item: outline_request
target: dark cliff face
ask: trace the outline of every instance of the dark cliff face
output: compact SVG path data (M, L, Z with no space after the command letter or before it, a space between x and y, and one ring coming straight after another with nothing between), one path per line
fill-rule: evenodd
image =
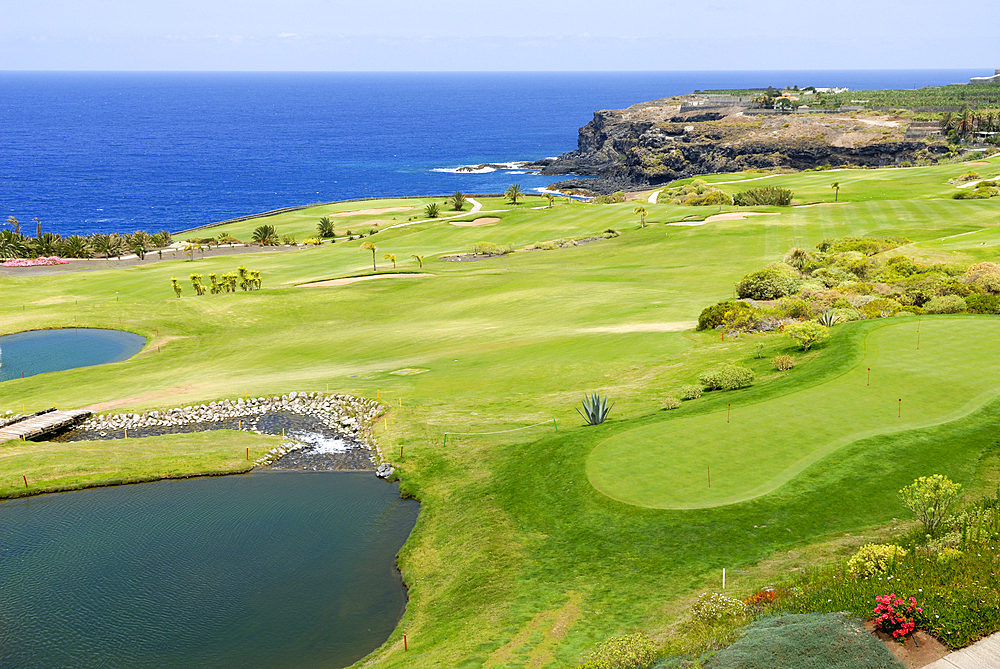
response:
M582 190L603 194L619 190L642 189L697 175L765 168L805 169L826 165L888 166L923 158L930 158L945 151L943 143L904 140L906 120L870 120L823 114L757 115L744 114L739 110L721 110L680 115L646 114L651 118L641 118L643 110L610 110L596 112L592 121L580 129L577 149L541 166L542 173L552 175L573 174L595 178L570 180L556 184L557 188Z

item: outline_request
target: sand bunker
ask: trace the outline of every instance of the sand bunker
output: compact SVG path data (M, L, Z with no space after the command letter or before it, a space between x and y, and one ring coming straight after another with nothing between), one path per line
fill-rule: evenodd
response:
M500 222L501 218L491 217L485 217L470 221L454 221L449 224L461 227L475 227L493 224Z
M651 323L643 323L625 324L587 328L580 330L583 333L608 333L613 334L630 333L653 332L674 332L688 330L697 326L697 321L683 321L681 322Z
M371 209L367 209L352 211L338 213L329 215L332 217L345 217L361 215L379 215L385 213L405 212L413 209L415 207L389 207L391 208Z
M386 273L359 277L352 277L302 284L298 287L318 287L341 286L363 281L378 279L413 278L424 277L431 277L436 275L428 273L404 273L390 274Z
M990 165L991 163L984 161L976 161L974 162L967 162L962 164L968 166L973 166Z
M760 212L733 212L731 213L717 214L708 217L702 221L668 223L667 225L674 226L699 226L707 223L719 221L740 220L747 218L749 216L757 216L780 215L776 213Z

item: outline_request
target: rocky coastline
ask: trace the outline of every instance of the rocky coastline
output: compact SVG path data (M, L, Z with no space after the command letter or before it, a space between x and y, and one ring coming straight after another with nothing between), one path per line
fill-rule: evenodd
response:
M138 413L105 413L94 415L79 425L53 438L54 441L68 442L150 437L166 434L226 429L285 436L285 441L254 462L253 467L318 471L375 471L381 459L373 429L378 420L388 408L373 400L338 394L292 392L279 396L226 399L202 404Z
M578 148L553 159L534 162L529 167L548 175L572 175L579 177L555 183L550 187L561 191L595 195L654 188L680 178L753 169L806 169L827 166L885 167L923 160L933 162L948 150L942 137L909 131L911 119L893 114L858 113L854 110L811 110L815 113L783 113L773 110L752 108L745 99L689 95L643 103L621 110L597 110L593 119L579 130Z

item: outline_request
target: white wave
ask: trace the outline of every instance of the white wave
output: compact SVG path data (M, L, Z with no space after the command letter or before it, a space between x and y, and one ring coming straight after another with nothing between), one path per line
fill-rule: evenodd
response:
M334 454L348 452L352 447L344 439L340 438L327 437L320 434L308 432L297 432L292 434L293 437L311 447L311 452L319 454Z
M466 166L461 168L435 168L431 171L444 173L465 174L484 174L496 171L496 169L491 167Z
M507 170L518 170L524 167L529 162L525 161L510 161L508 162L502 162L472 165L468 165L455 168L434 168L432 171L444 173L465 174L485 174L497 171L498 169ZM527 174L528 172L518 171L510 174Z

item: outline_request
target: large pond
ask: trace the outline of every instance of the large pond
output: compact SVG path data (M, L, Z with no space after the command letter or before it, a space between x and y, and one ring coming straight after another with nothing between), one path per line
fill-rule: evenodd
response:
M419 504L399 497L398 485L381 482L370 472L289 472L266 470L245 475L159 482L39 496L0 502L0 667L142 667L173 668L254 667L339 668L353 663L382 644L400 620L407 598L394 558L416 522Z
M128 359L140 351L146 343L145 337L124 331L81 328L27 331L0 337L0 381L50 372L121 361Z

